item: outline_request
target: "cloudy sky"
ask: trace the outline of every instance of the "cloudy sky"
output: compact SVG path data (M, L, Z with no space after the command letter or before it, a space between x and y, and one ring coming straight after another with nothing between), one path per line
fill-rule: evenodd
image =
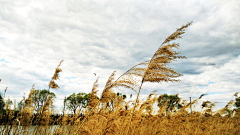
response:
M61 108L64 97L76 93L82 92L89 93L97 77L100 76L99 81L99 95L100 95L107 80L113 71L116 71L116 77L118 77L132 67L137 64L150 59L163 41L168 36L181 26L193 21L193 23L187 30L182 39L174 41L180 44L181 55L185 56L188 58L179 60L170 65L174 70L182 74L181 82L170 83L145 83L141 92L141 98L145 97L153 91L157 90L156 94L178 94L184 100L195 99L204 93L209 94L202 99L214 102L218 102L216 108L224 107L231 99L234 99L233 94L240 91L240 0L187 0L183 1L175 0L123 0L119 1L103 0L40 0L42 1L32 0L19 1L11 0L0 0L0 79L2 79L0 86L1 94L7 86L6 98L14 99L18 102L23 98L24 94L27 96L34 83L36 89L47 89L52 76L57 66L61 60L64 60L60 68L63 70L60 74L60 80L56 82L61 88L57 90L52 90L57 96L55 104L59 110ZM133 94L136 98L136 93L130 90L125 90L124 93L128 95Z

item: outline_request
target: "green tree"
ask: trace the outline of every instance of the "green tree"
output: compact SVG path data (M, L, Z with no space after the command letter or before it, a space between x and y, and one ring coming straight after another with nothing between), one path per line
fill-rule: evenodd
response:
M117 95L118 96L123 98L124 99L128 98L127 97L126 94L123 94L118 92Z
M25 106L25 103L23 102L19 102L18 105L18 110L22 110Z
M12 100L9 99L5 101L5 106L6 108L4 109L8 109L11 108L12 103L13 104Z
M162 98L160 104L157 105L160 107L164 104L164 103L168 101L168 103L166 105L166 113L170 108L171 113L173 109L174 108L179 109L183 106L180 104L179 105L180 97L179 99L178 95L169 95L165 93L165 94L162 95Z
M78 105L80 109L80 113L82 109L83 108L87 108L89 103L91 93L85 94L87 93L78 93L77 95L77 99Z
M33 96L33 99L35 107L35 111L39 112L38 111L45 103L47 98L50 96L53 98L51 99L55 99L56 97L55 93L51 92L47 91L49 90L44 89L42 90L35 90L35 92Z
M5 103L1 93L0 94L0 110L3 110L5 106Z
M240 97L236 97L238 98L235 98L235 102L234 105L238 110L240 107Z
M73 94L67 97L65 101L66 103L67 108L73 112L75 114L78 107L80 110L80 112L83 108L87 108L88 106L88 105L90 98L91 93L85 94L87 93L79 93L77 94L73 93Z
M77 99L77 97L75 93L71 94L73 95L68 96L66 100L65 101L66 104L68 109L72 111L73 111L74 115L78 106Z
M124 101L127 97L126 94L123 94L118 92L116 93L111 93L115 96L112 96L116 98L112 98L108 104L107 102L107 106L109 106L113 111L114 106L113 108L114 104L114 101L112 101L117 99L118 101L118 98L122 98Z

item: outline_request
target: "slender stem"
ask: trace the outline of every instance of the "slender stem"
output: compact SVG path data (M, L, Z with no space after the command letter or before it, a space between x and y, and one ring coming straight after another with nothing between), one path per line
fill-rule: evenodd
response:
M136 103L138 99L142 85L144 81L144 79L143 77L141 85L138 92L136 100L134 104L133 112L131 114L130 122L128 127L127 134L125 135L128 135L130 126L131 124L132 119L133 115L134 112L136 107Z
M110 89L114 84L115 86L115 84L117 81L118 80L123 76L129 72L130 71L137 66L142 64L146 62L148 61L146 61L144 62L143 62L134 66L123 74L112 83L109 87ZM75 133L75 135L76 135L83 125L83 123L84 123L86 118L84 118L83 121L80 126ZM142 81L137 97L137 100L140 92L140 90L142 86L142 84L144 80L143 78ZM135 107L136 103L135 101L134 109L135 111ZM100 103L100 100L99 100L97 104ZM96 106L96 105L92 108L94 109ZM89 114L88 117L90 116Z

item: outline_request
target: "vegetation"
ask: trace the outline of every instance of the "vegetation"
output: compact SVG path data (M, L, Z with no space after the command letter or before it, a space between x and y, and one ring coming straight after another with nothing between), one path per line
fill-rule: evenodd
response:
M158 100L159 104L157 105L161 108L164 104L166 106L165 108L167 114L168 111L173 112L177 111L176 110L181 108L182 106L180 103L180 97L179 99L178 94L174 95L162 94L164 95L159 96ZM160 101L162 102L159 102Z
M1 93L0 94L0 110L3 110L5 105L5 103Z
M240 108L240 97L237 96L238 93L237 92L234 96L236 97L235 100L234 106L238 108Z
M75 114L78 107L80 109L80 111L79 109L80 113L83 108L87 108L88 106L88 101L89 103L91 93L85 94L87 93L80 93L76 94L74 92L72 95L68 96L66 100L65 101L67 105L67 108L71 110L72 112L73 110L73 114Z
M49 90L44 89L42 90L35 90L33 96L32 101L33 99L33 103L35 107L35 111L38 112L39 109L44 105L47 98L49 98L46 96L51 96L51 98L56 98L56 97L55 93L51 92L47 91Z
M4 134L31 134L38 135L43 134L66 135L70 134L74 135L79 134L87 135L94 134L104 135L121 134L127 135L134 134L202 134L238 134L240 130L239 122L240 114L240 109L230 110L232 105L238 106L239 98L235 98L237 102L231 101L223 108L215 112L211 111L215 104L209 101L205 101L201 104L203 112L189 111L191 106L197 103L205 94L203 94L198 98L189 103L180 99L178 95L170 95L166 94L160 95L156 95L154 90L148 97L146 101L139 101L139 96L142 86L146 82L175 82L181 80L174 79L182 75L169 68L168 64L177 59L186 58L185 56L176 56L180 53L175 51L172 48L178 48L179 44L169 42L181 37L185 30L192 23L188 23L169 36L161 45L151 59L134 66L115 80L115 70L110 76L103 90L100 98L97 97L98 87L98 77L93 86L92 90L90 94L83 93L73 94L67 97L65 101L69 109L73 111L74 115L69 117L66 113L56 119L51 117L53 104L52 103L53 97L49 89L56 89L60 87L54 81L60 78L58 76L62 70L60 69L61 61L57 68L53 77L49 84L49 88L45 97L43 104L39 106L37 115L33 115L36 105L35 103L37 91L32 87L23 107L17 115L10 109L6 111L6 114L0 116L1 119L8 118L1 127L0 132ZM135 100L125 101L126 95L119 93L113 93L122 88L131 89L137 93L137 97ZM154 109L154 104L159 104L157 110ZM31 130L32 124L36 126ZM54 123L58 125L53 128ZM85 116L81 116L82 112Z

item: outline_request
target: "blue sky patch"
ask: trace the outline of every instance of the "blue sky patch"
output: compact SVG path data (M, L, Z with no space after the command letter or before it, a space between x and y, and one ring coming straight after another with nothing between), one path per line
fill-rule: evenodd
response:
M5 61L5 58L2 58L0 61L2 62L9 63L11 62Z
M74 79L78 77L65 77L63 78L70 79Z
M215 82L211 82L210 79L208 85L199 85L198 87L201 89L208 86L210 84L215 84Z
M199 88L201 88L201 89L207 86L205 85L200 85Z
M210 92L206 94L210 95L219 94L225 94L222 92Z
M211 82L209 79L209 84L214 84L216 82Z
M69 79L68 83L74 83L70 81L70 79L74 79L78 77L72 77L74 76L70 77L65 77L63 78Z

